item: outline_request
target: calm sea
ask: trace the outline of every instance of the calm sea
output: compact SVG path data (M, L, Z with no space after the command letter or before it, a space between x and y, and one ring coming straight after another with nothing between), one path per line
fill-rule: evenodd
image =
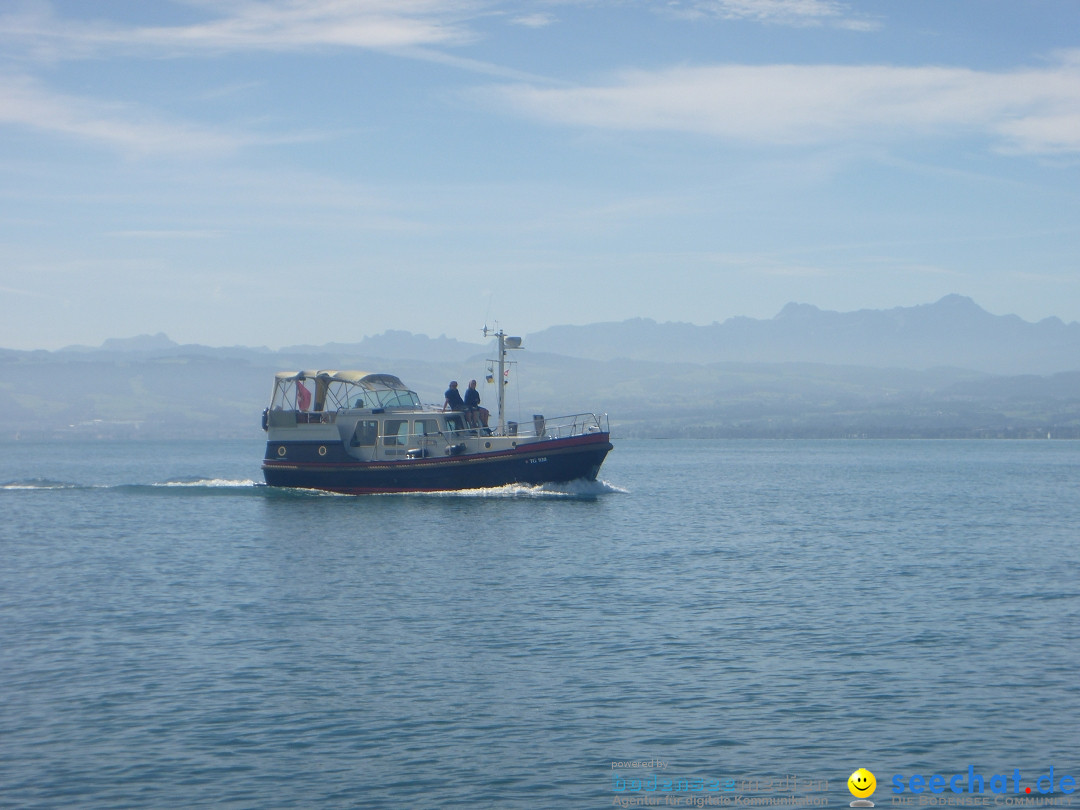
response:
M876 805L895 806L894 776L906 789L900 800L983 800L991 806L1041 799L1052 767L1054 801L1080 803L1063 776L1080 777L1080 442L618 441L596 484L445 495L339 497L259 487L261 443L6 443L0 454L0 808L220 808L742 806L847 806L847 776L861 766L877 775ZM984 794L911 793L911 777L982 777Z

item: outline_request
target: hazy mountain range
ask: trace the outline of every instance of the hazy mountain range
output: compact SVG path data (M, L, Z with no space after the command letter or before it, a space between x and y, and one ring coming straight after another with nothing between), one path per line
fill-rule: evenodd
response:
M931 305L842 313L791 303L772 319L735 318L704 326L635 319L617 323L553 327L524 337L525 351L514 353L508 401L511 417L589 410L610 412L615 435L656 436L1080 436L1080 325L1052 318L1033 324L1012 315L992 316L969 299L953 294ZM255 436L275 371L286 369L348 368L395 373L430 402L440 403L448 379L479 379L485 404L494 407L494 387L483 383L492 346L391 330L356 342L282 348L179 345L163 334L108 340L99 347L72 346L56 351L1 350L0 405L8 415L6 437L181 436Z
M884 310L865 310L845 313L824 311L810 305L790 303L770 321L739 317L705 326L638 319L585 326L558 326L528 337L534 350L601 360L621 358L652 361L785 363L802 362L916 369L950 366L996 374L1045 374L1080 369L1080 324L1049 318L1037 323L1027 322L1014 315L994 316L968 298L952 294L933 304Z

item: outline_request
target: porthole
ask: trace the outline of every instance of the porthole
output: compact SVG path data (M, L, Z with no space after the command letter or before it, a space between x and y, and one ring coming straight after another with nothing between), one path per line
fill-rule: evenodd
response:
M318 455L321 456L325 456L327 452L327 450L325 446L319 446L318 451Z
M485 447L486 449L490 449L491 445L492 444L488 441L489 442L485 442Z
M284 457L286 454L286 448L283 444L277 448L277 455L280 457Z

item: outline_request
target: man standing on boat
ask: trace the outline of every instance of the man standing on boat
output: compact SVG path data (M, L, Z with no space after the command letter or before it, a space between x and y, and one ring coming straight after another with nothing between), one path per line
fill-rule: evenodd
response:
M487 421L488 411L480 406L480 397L477 387L477 382L475 379L470 381L468 389L464 396L464 407L466 415L466 420L469 425L476 428L483 427L487 427Z
M445 393L445 400L442 410L446 411L448 408L453 411L465 411L465 404L458 390L458 385L457 381L450 381L448 390Z

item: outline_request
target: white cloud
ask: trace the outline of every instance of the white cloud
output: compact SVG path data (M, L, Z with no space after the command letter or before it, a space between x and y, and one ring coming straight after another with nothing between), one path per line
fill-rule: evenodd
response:
M264 3L234 2L209 6L227 12L218 20L188 27L146 28L136 31L136 36L146 41L181 46L235 49L239 48L274 49L302 48L323 45L386 49L444 44L472 39L467 31L454 24L452 17L462 9L462 3L449 3L436 0L369 0L359 3L348 0L278 0Z
M545 13L534 13L510 18L512 24L533 28L539 28L546 27L555 23L556 19L553 15Z
M51 91L32 78L0 74L0 125L13 125L70 137L111 147L133 156L227 153L246 145L280 143L316 139L314 135L261 135L208 127L170 119L132 104L111 102L77 97Z
M82 58L104 51L151 51L156 55L214 51L260 50L280 51L339 46L388 50L470 42L474 36L458 20L477 5L466 0L267 0L258 3L247 0L220 0L187 4L208 9L210 18L204 22L184 25L156 26L121 25L105 21L90 22L59 18L38 6L31 13L11 14L0 17L0 40L23 45L28 54L53 58Z
M505 3L498 0L174 0L178 3L205 12L205 21L167 25L120 23L103 17L78 19L56 15L46 0L40 0L0 15L0 40L10 56L16 54L49 60L80 59L107 53L149 53L156 56L253 50L284 51L331 47L349 47L389 51L406 51L471 43L480 36L468 23L505 7L510 23L537 28L554 24L556 17L532 4ZM826 25L863 30L878 28L877 23L839 0L651 0L643 5L659 12L692 19L712 18L789 25ZM560 0L570 4L583 2L618 5L621 0ZM152 15L158 4L146 4L138 11Z
M876 22L853 13L849 5L838 0L674 0L664 8L669 12L688 17L713 17L730 20L748 20L763 23L802 26L813 26L828 25L856 30L876 30L879 26Z
M208 20L194 24L161 26L69 19L53 15L48 6L34 6L33 13L0 15L0 42L11 56L18 54L30 59L56 61L122 55L161 57L199 56L248 51L291 52L339 48L354 48L390 53L402 57L445 64L461 70L525 81L539 80L537 75L447 53L446 47L469 44L479 37L466 24L493 5L489 0L231 0L186 0L187 5L207 9ZM516 18L515 22L533 27L555 21L539 13Z
M569 88L540 87L527 84L501 86L480 91L519 113L552 123L603 129L673 131L710 135L748 143L817 144L857 139L882 140L915 136L949 137L976 134L997 138L1002 148L1030 153L1080 152L1080 66L1072 54L1056 65L1008 72L983 72L960 68L923 67L800 65L679 67L655 71L634 70L620 73L607 83Z
M999 126L999 131L1006 139L1008 145L1005 151L1025 153L1066 153L1080 151L1080 112L1041 113L1014 120L1004 121Z
M195 152L228 150L238 145L235 139L207 129L199 129L190 125L156 120L128 105L89 101L49 91L28 77L0 75L0 123L19 125L100 142L140 152L170 151Z

